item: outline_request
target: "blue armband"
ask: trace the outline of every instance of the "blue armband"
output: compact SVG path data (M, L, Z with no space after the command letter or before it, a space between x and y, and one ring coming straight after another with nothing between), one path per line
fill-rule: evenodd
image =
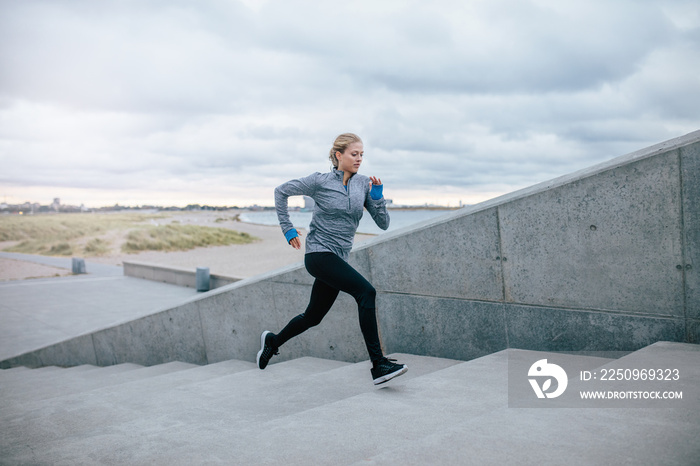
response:
M382 198L383 192L383 185L372 185L372 187L370 193L370 197L374 200L378 200Z
M286 237L288 244L293 238L298 237L298 233L296 229L292 228L294 229L291 229L285 233L285 239Z

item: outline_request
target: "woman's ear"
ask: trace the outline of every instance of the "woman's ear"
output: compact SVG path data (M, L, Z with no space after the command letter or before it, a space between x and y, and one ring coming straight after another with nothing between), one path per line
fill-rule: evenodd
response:
M342 154L340 151L336 151L335 155L338 165L339 166L335 168L337 169L341 166L340 165Z

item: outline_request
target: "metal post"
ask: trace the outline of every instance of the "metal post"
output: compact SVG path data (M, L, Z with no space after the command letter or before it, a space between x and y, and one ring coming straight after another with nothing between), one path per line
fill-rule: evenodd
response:
M210 287L210 272L208 267L197 267L196 272L196 288L198 292L204 292L209 291Z
M75 274L86 274L86 267L84 259L80 258L72 258L72 273Z

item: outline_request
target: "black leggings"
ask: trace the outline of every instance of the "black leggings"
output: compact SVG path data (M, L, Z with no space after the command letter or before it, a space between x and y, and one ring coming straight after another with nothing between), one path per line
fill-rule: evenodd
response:
M308 272L316 279L313 285L310 300L305 312L293 318L287 325L275 338L275 345L280 346L292 338L319 324L328 312L335 301L340 291L348 293L357 301L360 326L370 358L373 362L382 359L383 355L378 333L375 302L376 290L365 278L341 258L331 252L318 252L305 254L305 265Z

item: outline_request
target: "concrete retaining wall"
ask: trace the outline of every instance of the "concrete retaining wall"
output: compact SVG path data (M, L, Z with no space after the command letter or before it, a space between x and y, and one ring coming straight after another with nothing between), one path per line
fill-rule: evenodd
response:
M173 267L167 267L155 264L140 262L124 262L123 265L125 276L150 280L192 288L197 288L196 277L196 270ZM210 289L219 288L241 280L240 278L229 277L216 274L210 274Z
M383 235L354 249L349 261L374 284L378 291L378 312L383 343L387 352L402 352L467 360L510 347L551 351L632 351L661 340L696 343L700 342L700 135L698 131L566 176L460 210L407 229ZM94 363L105 365L128 361L148 365L177 360L203 364L234 358L254 361L262 329L279 330L289 319L306 308L312 280L300 264L214 290L173 309L6 361L5 365L30 365ZM284 346L279 361L307 355L356 362L367 358L359 329L355 301L342 294L322 324Z

